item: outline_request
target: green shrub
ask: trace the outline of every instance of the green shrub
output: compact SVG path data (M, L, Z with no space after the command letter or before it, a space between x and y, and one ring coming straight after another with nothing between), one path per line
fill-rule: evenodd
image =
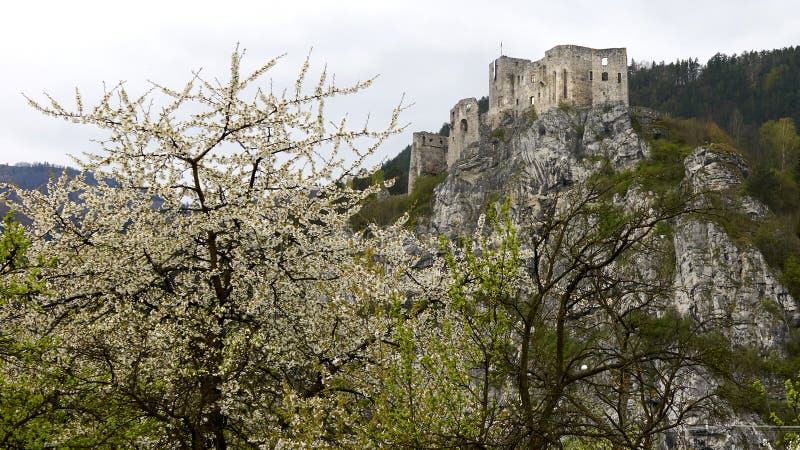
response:
M491 137L507 143L510 138L510 134L508 130L504 127L499 127L491 131Z
M372 198L367 201L358 213L350 218L350 225L355 230L363 230L370 224L385 226L395 222L405 213L409 213L408 227L414 227L420 219L431 215L433 203L433 189L446 178L447 173L437 175L420 177L416 179L413 192L409 194L393 195L383 199Z

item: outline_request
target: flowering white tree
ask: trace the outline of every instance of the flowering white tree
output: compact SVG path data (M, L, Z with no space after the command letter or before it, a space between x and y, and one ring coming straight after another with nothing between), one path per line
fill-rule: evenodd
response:
M79 162L85 174L92 173L97 186L82 176L51 181L45 193L16 190L20 200L12 207L32 220L30 254L52 256L56 262L40 270L48 292L27 305L23 322L15 324L17 336L33 341L46 335L54 345L42 356L58 370L65 387L48 387L69 410L60 433L50 435L44 445L139 446L202 448L347 445L354 438L376 382L365 367L380 360L391 325L387 305L396 300L403 287L403 270L387 268L389 262L401 267L407 257L401 248L405 232L395 226L362 235L348 232L348 219L379 186L360 192L347 187L346 179L390 135L399 131L397 106L386 129L351 128L344 118L334 124L325 117L325 102L332 97L355 93L369 86L372 80L345 87L336 86L323 69L318 82L306 88L307 60L292 91L279 93L257 85L277 62L276 58L245 77L240 74L241 51L232 55L230 79L225 83L207 81L197 73L181 90L154 84L143 96L132 97L122 84L108 90L96 106L87 108L76 90L75 107L67 108L50 97L46 104L30 100L32 106L48 115L98 127L105 132L100 151Z

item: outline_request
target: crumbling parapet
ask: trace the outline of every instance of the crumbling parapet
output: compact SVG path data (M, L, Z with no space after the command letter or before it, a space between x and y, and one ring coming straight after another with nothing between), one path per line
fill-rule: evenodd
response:
M410 194L413 190L416 179L423 176L437 175L447 170L447 160L448 146L447 137L438 134L426 132L414 132L413 136L409 170L408 191Z
M459 101L450 111L450 134L448 142L447 163L448 169L458 160L466 147L475 142L479 141L479 124L478 101L474 98L467 98Z

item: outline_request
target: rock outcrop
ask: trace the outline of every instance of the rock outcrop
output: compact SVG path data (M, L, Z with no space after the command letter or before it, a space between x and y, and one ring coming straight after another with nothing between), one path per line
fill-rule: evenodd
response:
M482 129L480 141L468 147L453 165L445 182L436 189L430 232L453 237L473 230L480 214L490 202L510 197L512 218L519 223L533 220L555 201L555 195L607 163L618 169L632 166L649 154L649 144L634 131L628 108L622 104L609 104L591 109L553 109L536 118L525 117L507 118L496 130ZM733 345L757 349L762 355L782 353L790 327L800 322L800 313L794 300L755 247L728 235L722 226L713 221L694 217L677 220L672 233L675 255L675 308L709 329L723 334ZM712 197L724 208L738 208L750 221L766 220L772 214L761 202L743 194L743 183L749 171L746 161L739 154L714 144L696 148L685 160L684 182L700 207ZM661 448L770 448L775 436L766 436L760 428L743 425L760 421L755 415L735 412L723 404L719 409L724 416L699 416L688 419L689 425L666 433ZM694 374L692 384L696 391L713 392L721 383L710 376Z
M780 350L787 332L787 323L794 322L797 311L794 299L775 277L760 252L745 242L735 242L716 222L693 220L680 220L675 228L674 241L677 268L676 279L676 308L701 323L708 323L725 334L733 344L757 348L763 353ZM741 194L742 184L748 173L747 162L738 154L709 146L695 149L684 161L685 173L684 181L700 202L712 195L722 203L733 203L726 207L736 207L747 214L751 220L762 220L770 214L768 208L756 199Z
M628 108L622 104L608 104L602 107L587 109L552 109L533 121L529 116L507 120L496 130L483 129L480 141L465 149L461 157L451 168L446 181L437 188L432 220L432 232L452 236L471 231L479 215L488 203L510 196L514 205L512 215L518 219L535 217L541 209L542 202L548 202L551 194L570 185L597 167L605 157L617 168L629 165L645 156L649 150L645 141L638 136L632 127Z

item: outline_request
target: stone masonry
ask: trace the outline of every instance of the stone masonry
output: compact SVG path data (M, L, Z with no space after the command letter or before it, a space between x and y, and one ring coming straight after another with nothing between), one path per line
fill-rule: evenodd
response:
M478 110L478 103L475 98L461 99L450 111L450 136L448 141L447 164L448 169L459 159L464 149L471 144L479 140L479 128L480 124Z
M498 124L499 116L507 111L520 112L533 108L538 114L562 104L573 106L591 106L607 102L621 102L628 106L627 54L625 48L594 49L575 45L558 45L547 51L544 58L536 61L501 56L489 65L489 109L488 120L490 124Z
M411 193L415 182L418 177L439 174L446 171L448 167L447 162L447 137L433 133L425 132L415 132L413 135L412 148L410 160L408 187L408 192Z

